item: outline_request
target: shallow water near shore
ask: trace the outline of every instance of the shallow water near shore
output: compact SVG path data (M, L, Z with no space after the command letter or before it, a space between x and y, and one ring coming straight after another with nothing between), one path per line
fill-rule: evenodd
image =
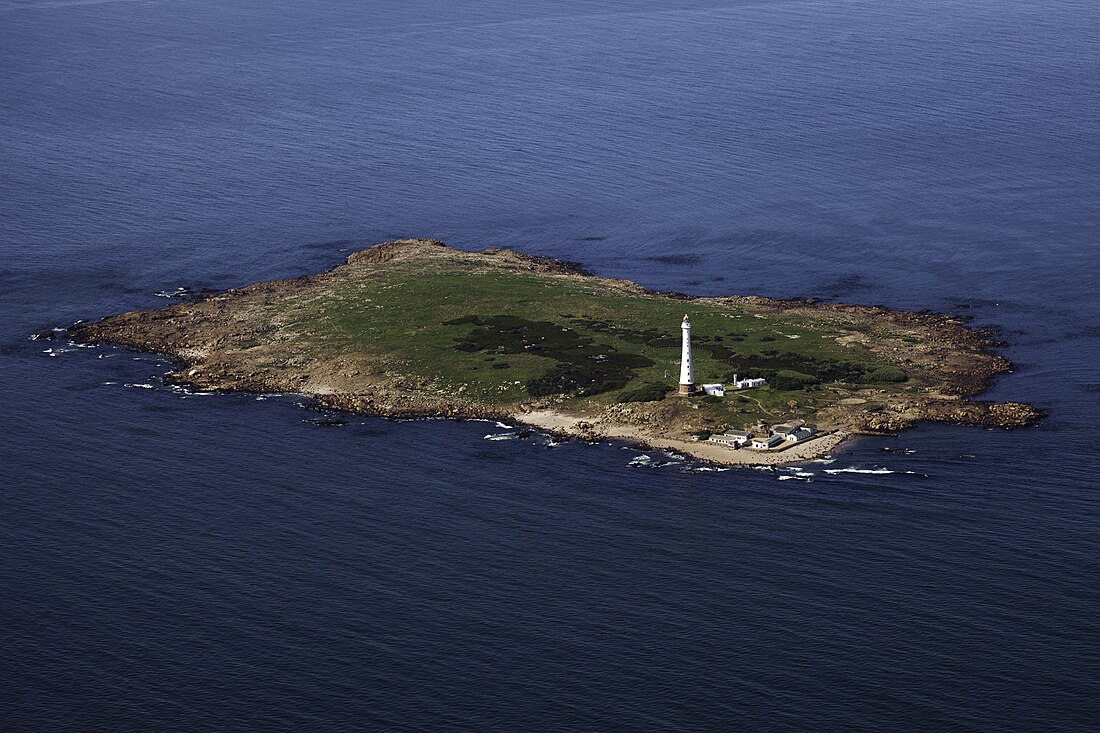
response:
M4 387L0 501L1 728L19 731L272 730L823 730L1091 731L1100 713L1097 674L1100 456L1094 424L1100 403L1099 154L1090 134L1100 124L1100 10L1090 2L894 1L618 3L380 3L48 2L0 0L0 374ZM668 291L799 296L959 313L998 330L1017 369L997 381L989 398L1032 402L1051 414L1040 427L1012 432L925 424L896 438L858 438L832 459L791 469L718 471L662 452L548 439L477 421L390 421L344 416L337 426L296 396L200 395L163 385L167 363L156 356L28 339L46 328L171 301L178 288L219 289L324 270L361 247L401 236L433 236L459 247L511 246Z

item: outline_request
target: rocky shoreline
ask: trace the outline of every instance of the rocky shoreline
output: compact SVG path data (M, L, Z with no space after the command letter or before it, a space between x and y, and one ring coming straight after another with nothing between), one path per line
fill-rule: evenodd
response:
M969 399L983 392L997 375L1011 370L1009 362L992 351L998 343L988 334L968 328L961 318L929 312L907 312L878 307L742 296L701 298L675 293L656 293L632 282L595 277L576 264L499 249L473 253L450 249L437 240L400 240L356 252L345 263L325 273L208 294L161 309L137 311L71 327L68 337L79 343L107 343L174 357L181 365L165 379L197 390L260 393L284 392L305 394L327 408L392 418L433 417L491 419L531 425L560 437L590 440L612 438L679 452L713 463L729 465L765 465L811 459L832 451L851 434L896 434L922 420L1006 428L1034 425L1043 415L1038 409L1020 402L996 403ZM341 353L334 359L311 358L284 345L297 343L278 319L267 314L282 303L315 291L329 292L350 276L361 277L400 260L536 275L552 283L570 282L630 296L734 308L760 318L787 316L811 318L844 331L837 343L869 350L915 373L933 374L925 388L906 392L829 386L835 397L814 419L841 439L822 440L814 454L787 461L747 449L731 450L691 441L692 415L684 416L674 400L634 406L597 404L578 411L552 398L520 398L509 404L494 404L451 390L432 389L431 375L408 373L387 354Z

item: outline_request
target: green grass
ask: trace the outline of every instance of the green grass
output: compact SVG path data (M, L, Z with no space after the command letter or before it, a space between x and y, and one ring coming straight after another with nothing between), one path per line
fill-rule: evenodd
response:
M696 404L707 419L738 424L789 412L791 400L808 409L829 397L820 384L855 375L867 375L888 366L863 347L843 347L834 340L843 329L826 321L785 315L761 317L729 306L695 301L686 302L614 290L596 281L567 280L536 275L467 269L460 263L429 267L397 263L356 274L326 290L323 297L274 305L272 314L290 326L321 357L354 351L390 356L403 372L417 374L447 390L463 389L468 397L503 405L563 391L568 402L615 403L621 394L662 385L674 391L679 373L681 319L686 312L692 320L696 383L727 382L735 371L743 377L795 372L807 378L786 381L803 389L760 388L732 395L723 400L686 400L684 407ZM896 379L894 372L879 372Z

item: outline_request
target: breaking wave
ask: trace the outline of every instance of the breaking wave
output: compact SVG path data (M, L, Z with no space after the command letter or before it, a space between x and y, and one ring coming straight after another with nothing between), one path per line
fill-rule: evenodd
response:
M842 474L888 475L890 474L911 475L926 477L928 475L917 471L905 470L893 470L881 467L873 468L868 468L846 467L847 468L829 469L824 469L824 472L831 475Z

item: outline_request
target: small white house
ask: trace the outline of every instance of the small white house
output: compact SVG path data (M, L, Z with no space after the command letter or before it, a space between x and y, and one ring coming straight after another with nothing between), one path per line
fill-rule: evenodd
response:
M774 448L784 443L784 437L777 435L773 435L771 436L763 436L753 439L751 444L754 449L761 449L761 450Z
M738 381L736 384L737 389L753 388L762 386L766 384L766 379L762 378L751 378Z
M744 431L728 431L723 434L716 434L711 436L708 441L719 445L723 445L732 448L737 448L742 446L749 442L752 437L752 433Z
M702 391L707 395L711 395L719 397L725 397L725 388L723 384L702 384Z

